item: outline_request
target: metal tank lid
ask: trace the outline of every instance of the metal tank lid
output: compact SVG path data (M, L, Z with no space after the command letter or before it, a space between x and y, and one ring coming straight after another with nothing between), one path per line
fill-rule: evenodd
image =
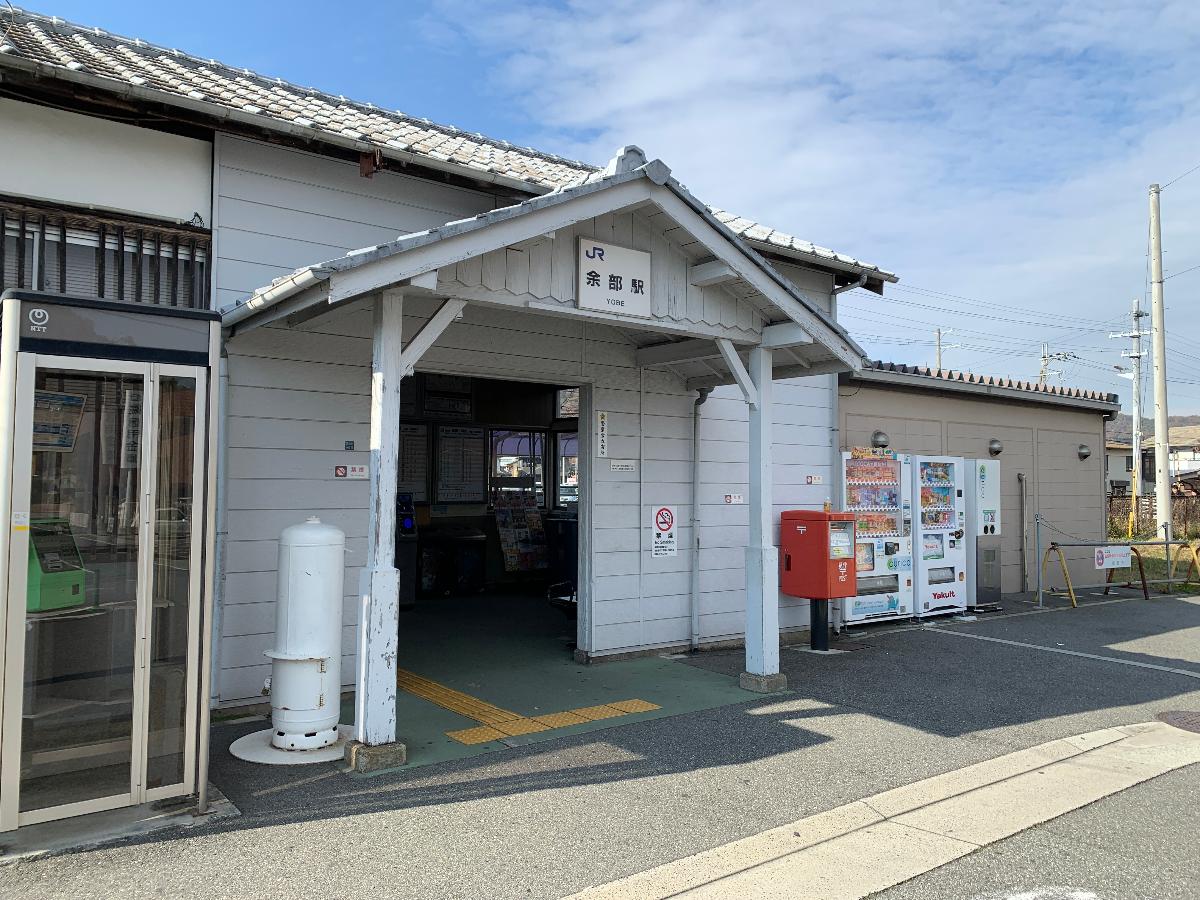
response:
M325 546L331 544L345 544L345 535L342 530L331 524L322 523L318 516L309 516L303 523L299 523L286 527L280 535L280 541L292 546Z

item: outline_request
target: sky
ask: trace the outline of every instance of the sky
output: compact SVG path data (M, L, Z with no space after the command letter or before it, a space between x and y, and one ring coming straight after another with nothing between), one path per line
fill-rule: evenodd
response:
M1200 103L1200 4L1193 2L891 2L847 0L834 4L684 0L583 2L409 2L354 8L297 0L286 5L218 0L200 8L136 2L101 5L65 1L35 9L291 81L593 163L605 163L621 145L635 144L669 164L675 176L706 202L894 271L902 279L881 297L857 291L841 295L838 318L874 358L932 366L935 330L943 327L943 367L1034 380L1039 374L1042 341L1054 355L1049 382L1119 393L1128 412L1131 382L1116 371L1131 343L1108 335L1131 330L1130 303L1139 296L1148 312L1148 185L1161 183L1170 413L1200 414L1200 169ZM1151 399L1149 340L1145 342L1143 399Z

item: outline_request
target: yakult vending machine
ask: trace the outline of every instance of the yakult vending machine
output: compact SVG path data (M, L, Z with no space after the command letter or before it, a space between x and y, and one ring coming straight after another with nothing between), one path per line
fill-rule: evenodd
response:
M967 554L965 535L966 516L964 492L965 460L957 457L913 456L912 466L914 502L919 514L914 517L914 612L917 617L965 610L968 604L966 580Z
M842 493L843 511L854 514L856 525L855 563L857 577L857 595L842 600L842 620L846 623L902 618L913 615L912 496L910 457L891 450L871 448L854 448L843 452Z

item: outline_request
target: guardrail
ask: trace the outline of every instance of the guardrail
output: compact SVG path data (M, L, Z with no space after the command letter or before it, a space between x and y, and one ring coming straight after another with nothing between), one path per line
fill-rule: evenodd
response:
M1160 540L1124 541L1093 541L1083 540L1052 524L1039 513L1034 513L1037 553L1042 558L1037 574L1037 600L1039 608L1043 607L1045 569L1051 553L1057 553L1073 609L1077 606L1077 600L1069 569L1062 548L1084 547L1089 548L1114 547L1129 547L1138 562L1139 573L1145 598L1149 599L1148 585L1152 580L1146 578L1144 562L1138 546L1163 547L1168 576L1164 579L1154 579L1153 583L1165 582L1166 586L1162 593L1170 593L1178 558L1172 560L1171 548L1175 546L1182 547L1192 556L1184 581L1188 581L1194 568L1200 575L1200 556L1195 546L1186 541L1173 540L1170 536L1170 526L1164 522L1162 526L1164 537ZM1073 539L1072 541L1051 541L1043 555L1042 527L1044 527ZM1104 584L1093 587L1103 586L1107 595L1112 584L1114 569L1106 567L1107 572Z

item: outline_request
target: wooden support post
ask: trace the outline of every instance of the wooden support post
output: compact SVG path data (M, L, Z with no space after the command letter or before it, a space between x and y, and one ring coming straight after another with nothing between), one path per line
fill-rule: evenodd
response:
M402 322L403 294L398 291L386 291L375 298L372 369L370 439L370 509L367 566L361 578L355 735L357 742L368 747L393 744L396 739L397 649L399 612L398 573L395 567L396 500L398 471L400 392L402 376Z
M774 529L772 451L772 351L754 347L749 354L749 376L753 386L753 401L749 409L750 507L749 539L746 551L746 625L745 634L746 670L740 678L744 688L761 692L772 692L786 689L786 678L779 670L779 634L778 551L773 542Z

